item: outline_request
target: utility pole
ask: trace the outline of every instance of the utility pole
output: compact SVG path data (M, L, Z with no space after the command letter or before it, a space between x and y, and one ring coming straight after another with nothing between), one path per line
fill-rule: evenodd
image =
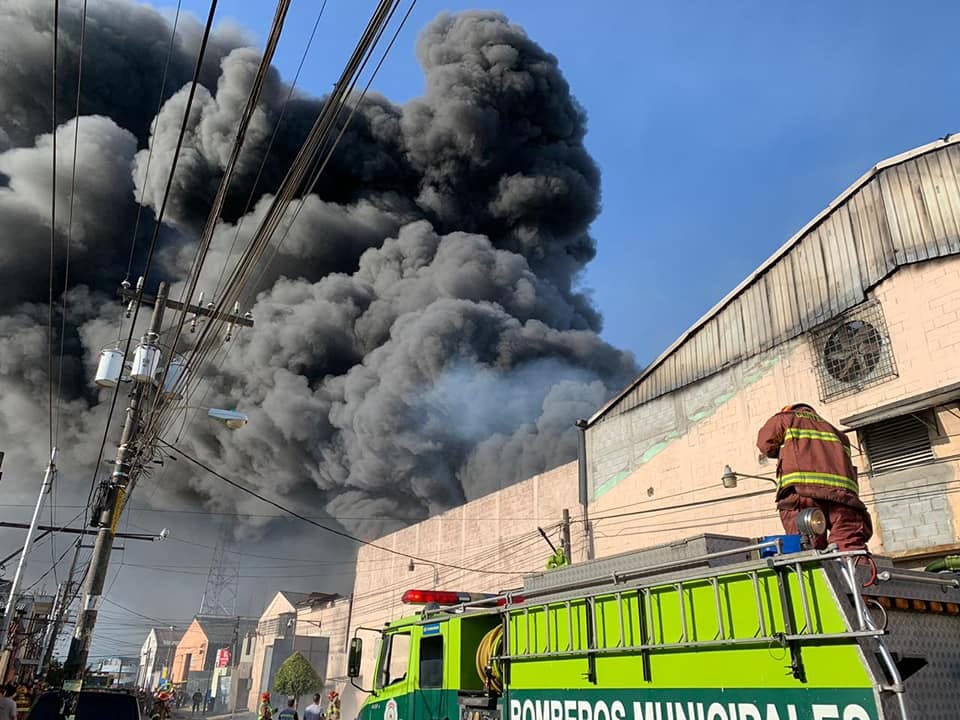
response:
M561 546L567 564L572 564L571 534L570 531L570 514L569 509L565 508L562 511L561 538Z
M150 384L137 382L132 390L110 483L106 489L105 503L101 507L101 513L98 523L100 527L97 535L83 591L83 599L65 667L65 680L73 686L65 689L77 689L81 686L93 631L102 597L116 530L124 504L126 493L133 479L131 472L136 454L136 445L142 404ZM167 283L161 283L155 301L149 328L142 341L142 345L155 347L160 333L167 297Z
M46 495L50 492L56 471L56 462L57 448L53 448L44 475L40 491L15 574L9 591L9 595L0 629L0 647L3 651L0 655L0 677L4 677L12 654L8 644L9 630L17 604L28 557L39 522L40 515Z
M58 590L52 615L53 620L43 653L38 673L41 680L45 678L61 629L66 612L72 603L74 583L73 578L75 574L82 542L82 537L77 540L75 551L67 577Z
M586 431L589 425L588 421L584 419L578 419L575 423L578 433L578 474L579 500L581 505L583 520L583 533L586 551L586 560L594 560L594 547L592 529L589 517L589 491L588 468L586 437Z
M159 339L165 309L169 308L212 319L223 319L229 323L229 328L254 325L249 312L243 316L218 312L210 304L206 307L169 300L167 283L160 283L156 296L152 298L142 294L143 277L134 292L127 283L122 287L120 295L131 302L153 302L153 308L149 326L132 358L130 375L133 385L111 478L102 485L93 509L91 523L99 528L84 583L82 601L64 670L65 680L64 689L73 693L81 688L93 632L101 602L114 539L123 533L117 533L118 523L127 500L134 487L140 470L141 458L148 455L149 448L141 447L141 412L165 389L158 387L157 371L160 361ZM237 427L230 422L246 423L246 417L241 414L210 410L210 416L225 421L229 427ZM122 367L107 363L104 380L108 383L121 382ZM175 359L169 357L167 373Z

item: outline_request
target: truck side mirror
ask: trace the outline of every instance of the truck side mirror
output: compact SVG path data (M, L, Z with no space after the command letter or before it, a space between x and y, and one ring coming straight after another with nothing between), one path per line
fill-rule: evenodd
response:
M360 677L360 672L362 656L362 648L363 644L362 639L358 637L351 638L349 652L347 673L349 678L354 679Z

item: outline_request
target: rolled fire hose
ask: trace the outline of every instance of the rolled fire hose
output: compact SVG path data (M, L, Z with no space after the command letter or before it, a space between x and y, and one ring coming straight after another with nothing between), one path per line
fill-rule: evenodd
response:
M960 571L960 555L954 555L952 556L947 556L933 561L925 567L925 571L929 572Z
M502 642L502 626L499 625L486 633L480 642L476 655L476 669L479 676L484 682L485 686L499 694L503 692L503 683L499 665L493 657L499 652Z

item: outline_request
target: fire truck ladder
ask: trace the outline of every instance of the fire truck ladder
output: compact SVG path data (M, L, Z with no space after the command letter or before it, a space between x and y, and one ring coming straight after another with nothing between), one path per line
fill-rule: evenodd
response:
M643 658L643 680L650 683L650 655L654 652L751 646L780 646L790 649L792 672L797 679L805 681L801 645L874 639L887 659L890 655L882 642L885 630L876 626L861 598L853 564L865 552L781 555L741 564L681 571L691 566L730 556L777 546L776 540L636 570L524 594L524 604L510 605L509 594L506 598L514 623L507 622L505 640L499 659L507 662L546 658L587 657L589 679L595 683L595 657L638 652ZM811 606L813 570L832 561L838 564L844 583L853 596L858 627L838 632L824 632L817 612ZM740 612L734 619L729 599L724 600L725 581L748 577L754 620L745 622ZM693 592L701 598L697 611L703 613L702 593L712 595L714 618L709 622L694 615ZM895 683L882 689L903 693L892 657L888 666ZM662 619L668 614L675 632L668 636ZM702 637L705 624L713 631L709 637ZM666 571L681 570L665 578ZM606 611L612 603L615 612Z

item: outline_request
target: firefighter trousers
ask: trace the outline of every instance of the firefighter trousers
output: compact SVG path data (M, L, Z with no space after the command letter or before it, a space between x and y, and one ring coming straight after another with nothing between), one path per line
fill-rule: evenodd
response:
M823 512L827 522L828 536L813 538L814 548L823 550L829 542L836 543L840 551L865 549L873 533L872 521L866 508L861 509L847 504L808 496L793 492L778 501L777 505L782 523L787 534L798 534L796 519L800 511L809 508L818 508Z

